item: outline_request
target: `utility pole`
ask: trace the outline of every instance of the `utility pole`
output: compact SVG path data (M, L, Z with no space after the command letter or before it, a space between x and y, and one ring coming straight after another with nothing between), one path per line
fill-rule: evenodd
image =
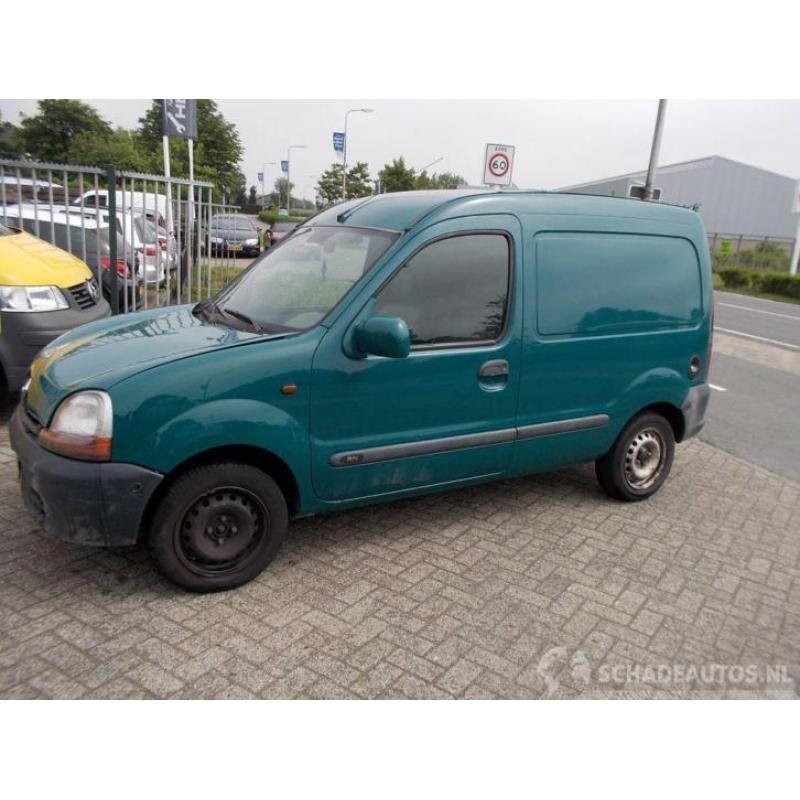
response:
M649 201L653 199L653 184L658 161L663 129L663 125L667 101L661 98L659 101L649 163L642 200Z
M361 108L357 109L351 109L347 111L345 115L344 132L343 157L343 171L342 182L343 200L346 200L346 187L347 165L347 151L348 141L347 134L348 118L351 113L372 113L375 109L367 108Z

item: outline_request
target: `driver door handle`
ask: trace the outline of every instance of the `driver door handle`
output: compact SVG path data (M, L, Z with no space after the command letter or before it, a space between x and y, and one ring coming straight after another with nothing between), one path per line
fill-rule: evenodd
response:
M494 379L507 378L509 374L509 366L508 361L501 359L485 361L478 370L478 379Z

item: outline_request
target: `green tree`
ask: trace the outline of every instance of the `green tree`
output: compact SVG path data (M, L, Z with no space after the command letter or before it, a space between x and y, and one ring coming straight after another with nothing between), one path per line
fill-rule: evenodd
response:
M3 121L1 113L0 116L0 157L5 158L18 158L22 156L24 151L19 128L12 123L7 121Z
M24 150L36 159L55 162L68 162L70 155L70 147L74 138L80 135L97 137L103 139L108 138L112 132L111 126L89 105L77 100L49 100L38 100L38 114L22 119L20 133Z
M113 164L120 170L143 171L150 169L146 154L142 152L141 145L136 134L123 128L119 128L106 137L99 136L93 133L85 132L76 135L71 141L69 151L69 161L83 165L98 166Z
M325 205L337 202L342 199L342 179L343 167L341 163L333 163L330 168L321 174L317 184L317 192ZM369 168L367 162L358 162L347 171L347 199L367 196L373 193L372 184L369 172Z
M249 191L249 195L248 199L250 207L257 205L257 190L255 185L251 185Z
M388 192L407 191L415 188L415 171L411 168L407 167L402 156L398 159L394 159L391 164L385 164L379 173L379 177L383 191Z
M276 199L279 208L286 208L288 200L288 192L294 189L295 185L293 182L289 183L288 179L284 177L280 177L275 180L274 184Z
M415 177L415 189L453 189L468 185L465 179L458 174L447 172L430 176L424 171Z
M229 198L234 198L245 190L246 180L238 166L244 153L236 126L224 118L214 101L209 99L197 99L198 138L194 147L195 178L212 182ZM161 172L163 168L162 141L162 100L155 99L145 115L139 121L142 146L150 162L149 170ZM170 142L170 156L172 175L179 177L188 177L188 145L186 140L174 138Z

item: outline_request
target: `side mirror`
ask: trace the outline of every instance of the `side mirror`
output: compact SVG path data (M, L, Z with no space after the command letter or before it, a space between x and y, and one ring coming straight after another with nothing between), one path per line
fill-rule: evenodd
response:
M391 358L404 358L408 356L410 351L410 335L406 323L398 317L373 316L356 326L354 333L354 342L358 351L365 354L371 354Z

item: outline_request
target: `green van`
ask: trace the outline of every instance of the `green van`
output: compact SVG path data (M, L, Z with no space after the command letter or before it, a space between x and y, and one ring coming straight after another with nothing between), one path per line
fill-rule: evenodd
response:
M388 194L346 202L312 217L212 298L199 304L149 310L83 326L56 339L35 361L10 427L24 496L51 535L71 542L107 546L146 543L161 573L188 590L207 591L236 587L258 575L276 555L292 518L594 461L600 486L615 498L640 501L660 489L671 468L675 443L698 433L710 398L707 379L711 341L712 282L705 233L695 211L625 199L551 193L462 190Z

